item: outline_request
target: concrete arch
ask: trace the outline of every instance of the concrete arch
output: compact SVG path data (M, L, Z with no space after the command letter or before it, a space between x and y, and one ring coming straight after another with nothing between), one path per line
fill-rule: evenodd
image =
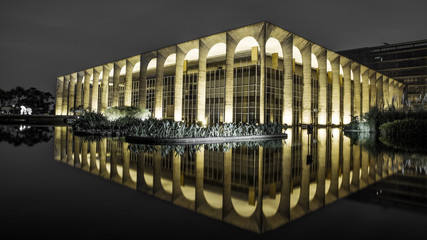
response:
M213 208L217 209L221 209L223 206L223 198L222 189L219 189L222 191L220 191L214 186L209 186L208 184L204 183L203 194L207 204Z
M176 65L176 58L177 46L175 45L170 47L158 50L157 53L156 77L155 95L156 93L154 108L154 117L159 119L163 118L163 90L164 88L163 83L163 79L165 72L167 66L171 67L175 73L175 68L173 68L173 65Z
M259 51L260 46L258 42L254 37L250 36L246 36L240 40L236 46L235 51L234 49L235 54L238 53L252 50L252 47L258 47L258 51Z
M315 54L313 53L311 53L311 67L315 69L319 68L319 66L317 58Z
M144 167L143 176L143 178L147 186L153 188L154 177L153 176L153 169L151 168Z
M271 55L275 53L277 53L279 58L283 58L283 50L281 44L278 39L274 37L270 37L266 42L266 54L270 54Z
M294 45L292 48L292 55L295 62L295 63L302 64L302 57L300 49Z
M265 49L265 23L260 23L234 30L228 31L226 37L227 50L226 57L226 77L225 104L225 117L224 122L233 122L233 89L234 73L235 56L236 50L240 50L241 48L237 48L238 43L243 39L247 37L251 37L255 39L257 43L258 50L258 54L254 54L254 57L257 57L257 63L260 64L260 91L259 98L260 96L259 109L259 116L256 120L260 123L264 123L264 75L265 69L264 70L265 62L264 64Z
M256 199L253 205L249 204L247 200L241 194L236 192L237 191L232 191L231 194L231 201L234 209L236 213L245 218L248 218L254 214L256 209L259 204L259 203Z
M183 121L183 98L184 78L184 74L187 74L187 70L190 64L192 64L194 70L194 65L196 65L198 69L199 60L198 62L199 56L199 41L197 40L187 42L183 43L177 45L176 50L176 58L174 92L174 121Z
M215 57L224 56L225 58L226 50L226 44L223 42L219 42L212 46L209 50L206 57L207 59Z
M151 70L155 70L157 67L157 58L153 58L148 62L149 63L145 65L147 65L146 68L147 71Z
M141 65L140 67L141 64L141 62L139 59L134 65L132 69L132 73L135 73L140 72Z
M170 54L165 60L164 63L164 67L169 66L176 65L176 53L174 53Z

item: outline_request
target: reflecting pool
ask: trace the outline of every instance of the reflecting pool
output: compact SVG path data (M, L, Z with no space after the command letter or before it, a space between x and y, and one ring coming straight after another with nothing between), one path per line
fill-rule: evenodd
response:
M261 233L268 232L343 198L357 192L375 192L366 196L376 196L372 200L426 209L427 189L427 160L424 154L416 155L392 150L382 151L372 148L372 144L360 137L356 138L346 136L340 128L315 128L311 134L306 129L296 128L287 129L288 138L284 140L259 142L192 145L163 145L159 146L130 144L122 138L85 138L74 135L69 127L54 127L54 160L82 170L110 181L155 197L175 205L252 232Z

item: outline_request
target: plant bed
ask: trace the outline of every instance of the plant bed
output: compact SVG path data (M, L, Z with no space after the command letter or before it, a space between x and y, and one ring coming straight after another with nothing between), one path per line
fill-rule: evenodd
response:
M125 141L131 143L149 144L156 145L166 145L170 144L179 145L205 144L215 143L238 142L262 141L283 139L287 139L287 134L283 133L284 134L266 135L255 135L235 136L213 137L207 137L173 138L157 138L149 137L127 136L125 137Z

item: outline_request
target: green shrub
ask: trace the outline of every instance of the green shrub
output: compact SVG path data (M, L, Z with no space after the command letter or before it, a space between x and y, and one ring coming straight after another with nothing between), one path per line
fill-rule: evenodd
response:
M137 107L129 106L123 106L121 107L113 107L109 108L105 111L105 115L108 120L110 121L114 121L120 119L118 118L131 117L142 120L148 119L151 115L151 113L146 109Z
M427 137L427 130L426 132L427 125L427 119L417 119L409 118L411 119L394 120L396 121L389 122L382 124L379 128L381 136L389 138L410 137Z

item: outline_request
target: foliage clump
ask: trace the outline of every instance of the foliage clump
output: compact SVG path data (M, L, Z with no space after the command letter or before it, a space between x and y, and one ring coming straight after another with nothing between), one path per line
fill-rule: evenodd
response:
M200 123L188 124L166 119L158 119L146 117L150 112L131 108L123 109L117 108L104 114L94 112L87 109L78 117L73 126L75 130L80 131L103 134L127 135L152 138L193 138L216 137L242 136L261 135L273 135L282 134L284 129L288 126L277 123L258 124L250 123L231 123L217 124L210 126L204 126Z
M151 115L150 111L144 108L142 108L131 106L125 106L127 107L121 106L123 107L116 107L108 108L105 112L105 117L110 121L115 121L121 118L129 117L138 119L143 120L148 119Z

